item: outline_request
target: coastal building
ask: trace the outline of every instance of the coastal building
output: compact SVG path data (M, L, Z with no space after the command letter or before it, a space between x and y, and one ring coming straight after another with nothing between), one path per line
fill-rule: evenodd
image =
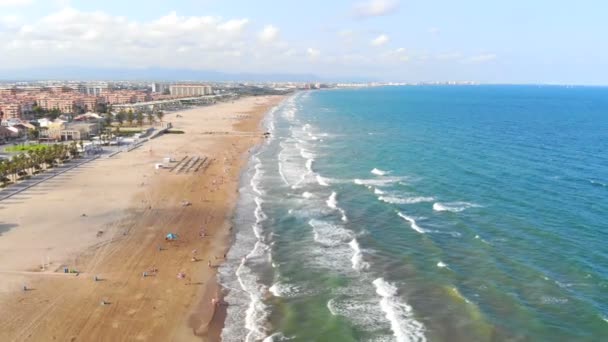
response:
M38 106L45 110L49 111L54 109L58 110L62 113L74 113L76 109L76 101L72 96L57 98L58 97L53 97L46 95L42 95L37 98L36 102L37 102Z
M10 87L12 88L0 88L0 97L9 96L15 95L17 93L17 89L14 87Z
M78 89L80 93L88 95L99 96L101 96L103 92L107 92L110 88L109 84L105 82L100 82L98 83L91 83L81 84Z
M211 95L212 93L212 88L206 85L190 84L179 84L175 85L170 85L170 94L173 96L183 97L187 97L191 96L192 97L196 96Z
M17 138L19 135L19 133L17 129L13 127L4 126L0 126L0 139L1 141L5 141L9 139Z
M81 122L77 123L73 123L65 124L65 126L60 132L60 140L64 141L88 139L91 135L95 135L98 133L99 125L96 123L92 123Z
M22 114L21 110L21 106L17 103L6 103L0 102L0 117L3 120L14 118L20 119Z
M170 92L170 85L167 83L163 83L155 82L150 85L152 93L163 93Z

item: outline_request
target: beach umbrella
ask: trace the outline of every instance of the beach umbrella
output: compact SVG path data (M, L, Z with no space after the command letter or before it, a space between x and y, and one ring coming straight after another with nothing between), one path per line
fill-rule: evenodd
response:
M166 235L166 239L170 240L174 240L178 238L178 236L177 235L173 233L170 233Z

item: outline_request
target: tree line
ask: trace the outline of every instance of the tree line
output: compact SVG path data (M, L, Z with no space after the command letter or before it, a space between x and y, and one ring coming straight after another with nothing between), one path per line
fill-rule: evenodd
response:
M45 146L15 155L11 158L0 161L0 181L4 187L11 182L15 182L21 178L25 178L51 168L70 159L78 158L78 146L75 141L68 145L60 144Z

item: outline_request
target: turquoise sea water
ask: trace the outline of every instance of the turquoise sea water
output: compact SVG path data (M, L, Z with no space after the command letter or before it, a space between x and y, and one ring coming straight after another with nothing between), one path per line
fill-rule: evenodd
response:
M595 341L608 340L608 88L507 86L470 86L456 87L424 86L306 92L295 95L269 114L266 124L273 137L256 151L244 176L235 218L236 238L227 263L220 269L220 279L227 291L228 316L223 334L225 341L259 340L332 341Z

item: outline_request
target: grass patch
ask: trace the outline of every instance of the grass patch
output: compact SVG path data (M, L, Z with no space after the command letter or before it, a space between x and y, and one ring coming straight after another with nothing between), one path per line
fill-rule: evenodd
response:
M7 152L26 152L43 150L47 148L47 145L37 144L34 144L30 145L24 145L10 146L5 148L6 153Z
M116 132L112 132L113 135L116 136L124 137L131 136L135 134L139 134L143 132L141 130L137 131L133 130L127 131L120 130L122 131Z

